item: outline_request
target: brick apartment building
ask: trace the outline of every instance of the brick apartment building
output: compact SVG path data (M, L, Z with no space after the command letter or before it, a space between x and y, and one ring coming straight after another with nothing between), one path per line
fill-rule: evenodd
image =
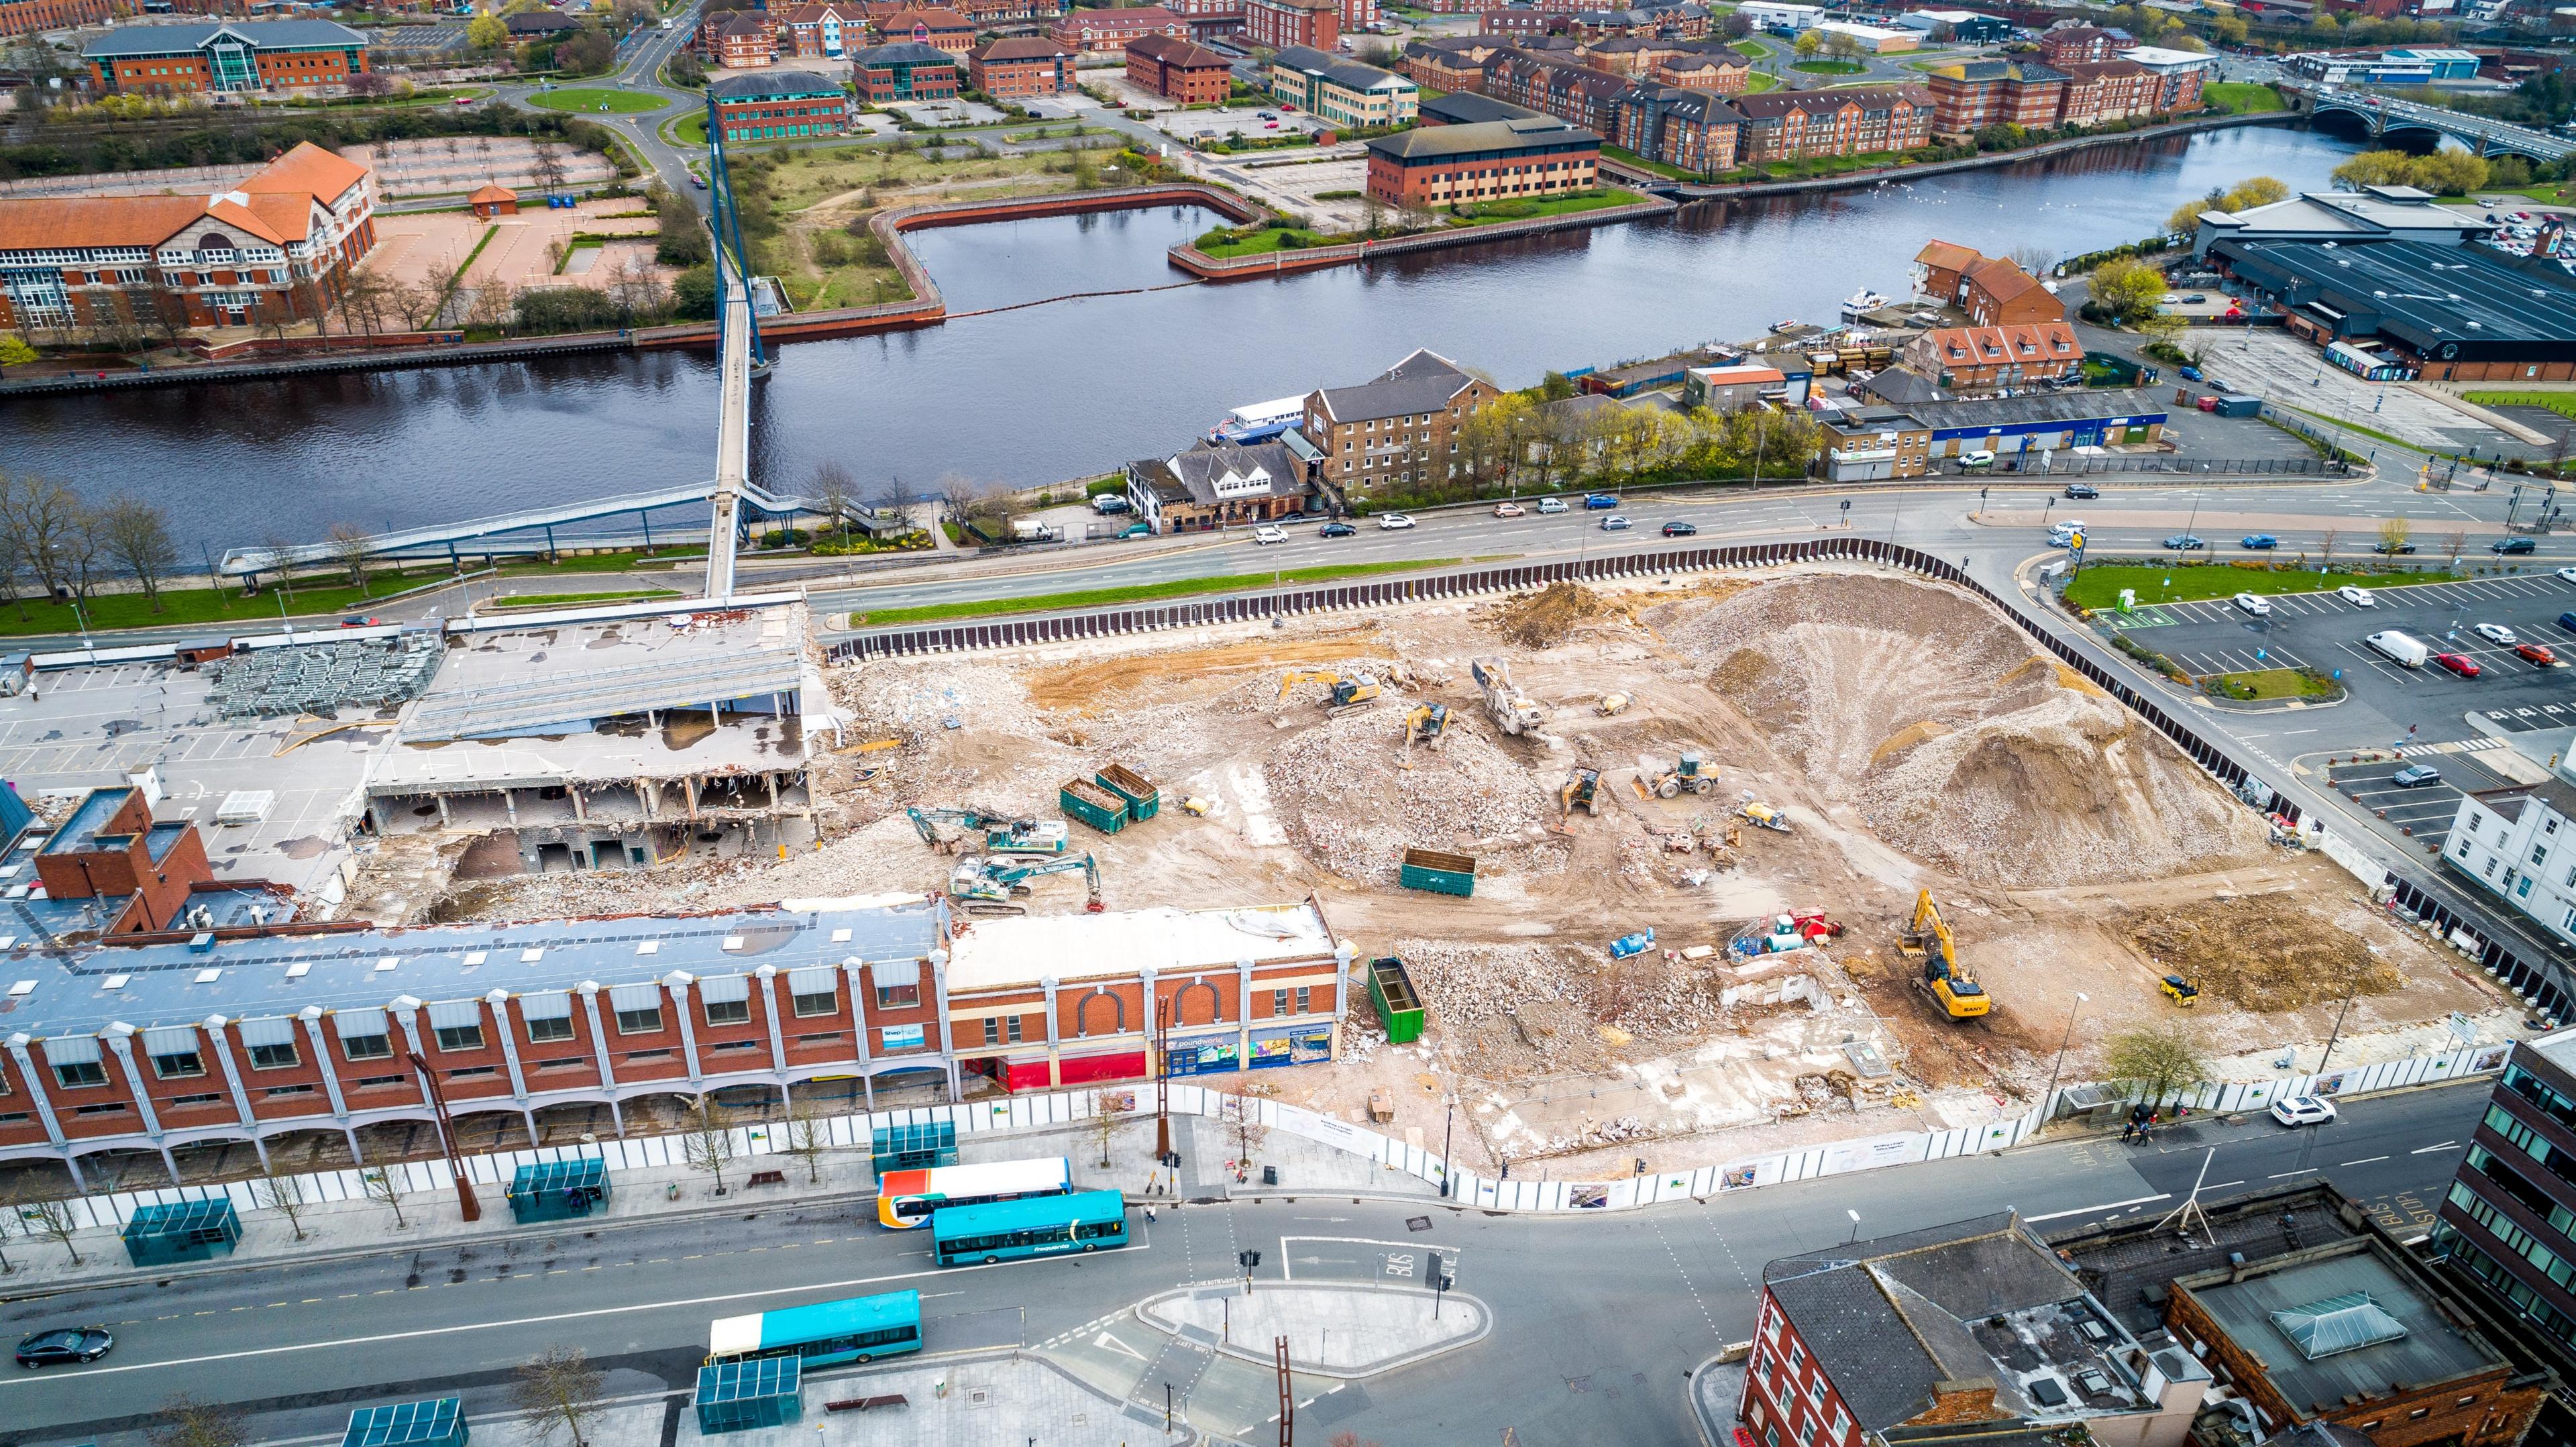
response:
M1550 116L1420 128L1368 142L1367 194L1391 206L1426 208L1590 190L1595 185L1601 137Z
M1527 39L1568 32L1572 27L1570 14L1522 7L1487 9L1479 16L1479 33L1484 36Z
M1188 25L1190 40L1202 42L1240 35L1245 23L1244 0L1168 0L1165 7L1183 18Z
M703 18L698 38L699 48L713 64L723 68L742 69L765 67L777 59L778 39L776 27L766 14L754 12L723 12Z
M2007 258L1988 258L1970 248L1935 239L1918 252L1911 275L1913 293L1965 310L1976 325L1983 327L2042 324L2065 321L2064 304L2039 281Z
M96 86L106 92L157 94L338 88L370 68L364 35L325 19L176 24L122 27L85 41L82 52Z
M902 42L868 47L852 54L853 84L858 97L869 104L955 98L961 86L963 68L958 58L949 52L921 43Z
M1935 101L1933 134L1947 138L1965 137L1988 125L2011 124L2038 131L2055 128L2064 102L2068 75L2049 66L2025 61L1988 59L1957 62L1929 70L1925 82Z
M2084 349L2070 325L2063 322L1933 329L1907 340L1900 359L1911 370L1962 396L2041 385L2071 374L2080 374Z
M996 38L969 55L968 77L975 88L994 100L1057 96L1074 86L1074 55L1066 46L1046 37L1029 36Z
M1456 433L1470 413L1501 395L1493 385L1469 375L1447 359L1419 349L1381 375L1359 386L1320 389L1308 395L1298 430L1320 456L1319 478L1341 502L1379 487L1400 489L1419 486L1456 475ZM1373 176L1381 144L1457 132L1470 127L1449 126L1405 133L1370 142Z
M0 199L0 327L75 328L167 319L192 327L243 325L274 319L310 320L337 300L347 271L375 244L373 176L367 168L306 142L222 195L166 195Z
M1744 116L1723 95L1710 91L1645 83L1627 92L1620 101L1620 145L1634 154L1695 174L1716 175L1735 169Z
M1126 51L1126 79L1150 92L1186 106L1223 104L1232 92L1231 58L1195 43L1154 34L1130 42Z
M111 0L0 0L0 36L17 36L41 31L69 29L113 19L119 7Z
M1449 93L1482 91L1484 64L1506 45L1501 40L1487 36L1431 37L1407 43L1399 59L1398 68L1422 87Z
M1340 0L1245 0L1244 42L1275 50L1304 47L1329 53L1336 49L1341 37Z
M2064 126L2088 126L2120 120L2145 118L2156 114L2163 90L2157 76L2131 61L2117 59L2104 62L2071 62L2058 68L2068 76L2058 123Z
M1742 165L1807 157L1871 154L1917 148L1929 143L1934 105L1928 92L1912 86L1842 88L1799 93L1777 92L1733 98L1732 104L1745 118L1736 153Z
M908 43L927 45L962 59L974 49L976 34L976 24L957 11L945 8L910 8L870 19L870 33L877 44Z
M1152 33L1185 40L1189 35L1188 22L1159 4L1112 9L1071 8L1055 21L1049 31L1051 38L1083 55L1120 56L1130 41Z
M709 81L708 94L714 99L717 121L727 141L751 141L837 135L848 126L849 98L837 82L801 71L767 71L757 74L723 77Z
M1545 56L1521 49L1498 52L1486 62L1483 94L1556 117L1600 136L1620 135L1619 105L1632 84L1622 77L1577 63L1576 59Z
M2107 31L2093 26L2069 25L2047 30L2037 40L2041 61L2054 68L2073 63L2091 63L2109 60L2118 53L2119 46Z
M1060 16L1064 7L1060 0L953 0L948 7L963 15L980 31L1006 31L1018 33L1032 33Z
M822 58L839 59L864 43L866 28L864 13L855 5L818 3L771 11L775 43L782 53L805 59Z

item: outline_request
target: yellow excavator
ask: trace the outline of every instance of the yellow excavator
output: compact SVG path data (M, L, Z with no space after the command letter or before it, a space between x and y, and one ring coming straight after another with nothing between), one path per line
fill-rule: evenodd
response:
M1435 750L1444 748L1444 732L1448 723L1447 705L1424 701L1407 712L1403 724L1403 746L1400 756L1400 768L1409 771L1414 768L1413 746L1420 742Z
M1292 671L1283 676L1279 696L1285 698L1295 686L1306 683L1321 683L1329 686L1330 692L1326 705L1329 710L1337 711L1376 700L1380 694L1380 686L1376 680L1366 675L1345 676L1329 671Z
M1904 955L1925 958L1920 986L1953 1021L1984 1017L1992 1007L1992 998L1958 961L1955 941L1926 890L1920 891L1910 929L1900 936L1899 947Z
M1559 791L1560 820L1568 819L1577 807L1596 817L1602 812L1599 770L1585 766L1578 766L1572 769Z

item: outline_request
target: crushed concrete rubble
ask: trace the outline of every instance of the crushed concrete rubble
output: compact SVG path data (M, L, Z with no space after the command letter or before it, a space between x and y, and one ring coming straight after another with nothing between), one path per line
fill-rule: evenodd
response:
M1406 847L1453 850L1474 842L1530 835L1522 842L1546 850L1541 821L1554 809L1532 774L1475 726L1452 728L1439 747L1415 749L1412 769L1400 768L1400 712L1384 706L1352 710L1298 736L1268 759L1263 772L1290 838L1307 855L1343 878L1372 883L1394 883Z

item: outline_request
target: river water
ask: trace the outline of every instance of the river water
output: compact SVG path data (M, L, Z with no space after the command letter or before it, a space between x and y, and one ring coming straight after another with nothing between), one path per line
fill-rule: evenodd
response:
M1419 345L1521 386L1548 370L1652 357L1689 343L1757 335L1781 318L1833 321L1839 299L1865 287L1901 294L1912 255L1935 236L1997 253L2032 243L2069 256L2150 234L2182 199L2260 173L2315 190L2354 146L2307 131L2253 127L1849 192L1694 206L1668 219L1428 253L1269 281L1185 286L1163 252L1214 222L1208 212L1181 207L921 232L912 238L955 314L1106 289L1171 287L972 316L920 331L791 344L755 397L753 477L792 492L834 458L865 484L926 488L951 475L1026 485L1091 473L1186 443L1234 405L1364 380ZM402 527L696 480L712 472L715 387L711 354L649 353L0 402L0 466L60 477L94 497L127 490L169 508L187 543L222 547L320 535L333 522Z

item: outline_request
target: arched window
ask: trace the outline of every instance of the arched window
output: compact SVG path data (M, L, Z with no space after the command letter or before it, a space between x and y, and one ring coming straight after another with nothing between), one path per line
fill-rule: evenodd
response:
M1222 998L1217 988L1212 982L1202 979L1186 984L1174 995L1173 1012L1173 1024L1180 1026L1217 1023L1222 1018ZM1192 1001L1203 993L1205 1000L1205 1019L1193 1019Z
M1077 1035L1086 1036L1096 1033L1109 1034L1123 1034L1126 1030L1123 998L1105 989L1096 988L1080 1000L1077 1006ZM1094 1005L1105 1001L1109 1008L1104 1014L1108 1029L1095 1031L1094 1022L1104 1012L1095 1012Z
M203 252L227 252L233 249L233 241L220 233L209 232L201 236L196 244L196 249Z

